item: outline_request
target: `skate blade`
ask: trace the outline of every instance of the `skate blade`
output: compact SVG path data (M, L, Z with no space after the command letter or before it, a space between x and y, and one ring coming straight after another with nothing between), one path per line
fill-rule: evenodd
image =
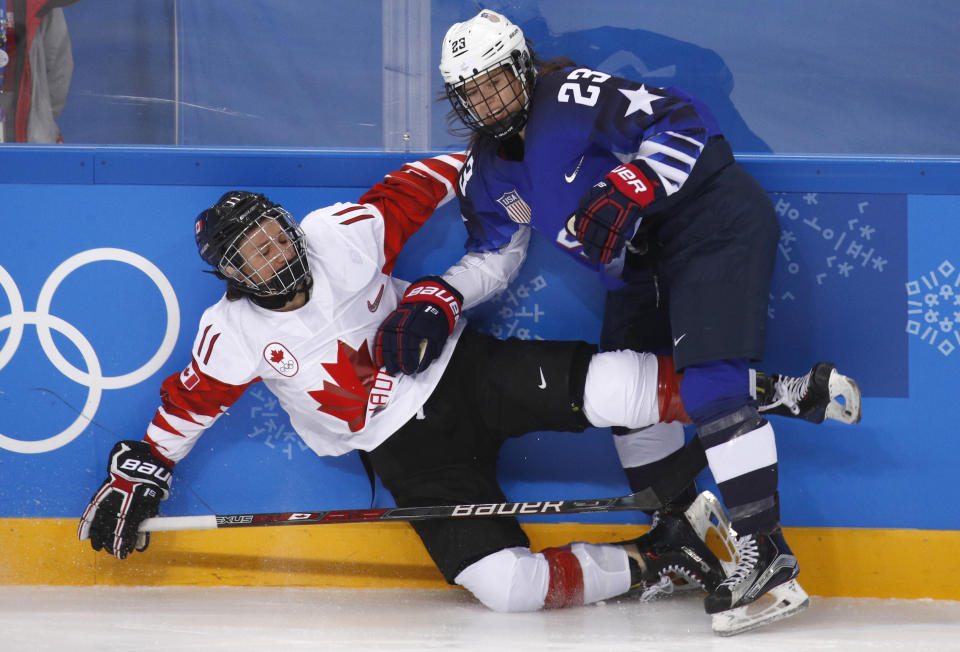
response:
M828 389L831 400L825 411L825 418L835 420L849 424L857 424L861 418L861 394L858 384L852 379L839 373L835 369L831 371L828 383ZM843 397L843 403L836 401L837 397Z
M754 602L740 607L717 613L712 615L712 631L719 636L732 636L759 628L797 614L809 606L810 600L807 594L795 579L777 586Z
M704 541L707 546L720 562L725 577L730 575L737 566L736 545L737 536L719 500L710 491L702 491L685 512L685 517L699 538Z

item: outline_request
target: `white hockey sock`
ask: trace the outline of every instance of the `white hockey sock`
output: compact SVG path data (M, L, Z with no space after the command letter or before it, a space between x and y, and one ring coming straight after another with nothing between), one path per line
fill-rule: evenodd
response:
M724 443L706 448L705 452L711 472L718 484L775 464L778 460L774 432L769 423L764 423L761 427L738 436Z
M613 439L621 464L625 469L644 466L665 458L685 446L685 437L683 425L677 421L669 423L657 423L641 429L632 430L626 433L615 435Z
M583 601L588 604L623 594L630 589L631 578L627 554L622 546L610 544L591 544L579 542L571 545L571 550L580 562L583 575L584 596Z
M456 583L468 589L487 607L500 612L517 612L586 604L625 593L630 588L630 573L627 555L622 546L611 544L591 544L578 542L561 548L551 548L539 553L533 553L526 548L516 547L497 551L471 564L455 578Z

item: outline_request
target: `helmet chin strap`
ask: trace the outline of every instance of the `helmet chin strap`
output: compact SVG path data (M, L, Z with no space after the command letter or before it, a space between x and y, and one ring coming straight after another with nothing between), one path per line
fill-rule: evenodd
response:
M259 306L266 309L275 310L284 306L293 299L301 292L306 292L306 299L309 300L310 292L313 283L311 277L307 277L301 285L287 293L267 296L260 296L252 294L247 294L248 298L254 303Z
M281 295L273 295L266 297L254 295L248 295L248 298L257 305L263 308L273 310L281 308L294 298L298 291L295 290L289 293Z

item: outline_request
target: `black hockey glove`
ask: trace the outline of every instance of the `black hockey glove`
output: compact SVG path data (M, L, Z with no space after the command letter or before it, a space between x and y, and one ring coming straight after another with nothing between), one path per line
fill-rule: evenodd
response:
M170 466L153 455L149 445L142 441L119 441L109 454L108 477L93 496L81 519L78 534L81 541L89 538L94 550L104 550L122 560L133 550L144 551L149 543L149 533L137 531L143 520L157 515L160 501L167 498L172 471Z
M601 181L589 189L581 198L577 209L568 224L568 229L583 245L583 253L591 260L606 264L616 258L636 231L642 218L642 209L665 194L662 185L655 180L655 175L644 163L622 165L614 169Z
M416 281L408 287L396 309L384 321L379 328L375 339L374 352L376 364L386 368L387 373L393 375L400 371L406 374L413 374L424 370L439 356L460 315L463 297L456 289L437 276L427 276Z

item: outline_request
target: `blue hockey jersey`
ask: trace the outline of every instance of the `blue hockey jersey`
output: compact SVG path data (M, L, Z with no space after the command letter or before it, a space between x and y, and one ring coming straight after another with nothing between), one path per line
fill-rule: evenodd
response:
M461 210L468 231L467 250L488 251L504 246L516 230L528 224L586 265L617 280L623 263L622 257L605 266L589 261L582 253L582 245L566 230L566 223L577 207L581 195L621 163L642 159L656 172L667 196L648 205L646 214L653 214L684 186L709 138L721 134L709 109L693 97L675 88L662 89L584 68L567 68L547 74L537 82L524 138L524 153L522 161L507 160L500 155L502 143L485 137L472 147L457 184Z

